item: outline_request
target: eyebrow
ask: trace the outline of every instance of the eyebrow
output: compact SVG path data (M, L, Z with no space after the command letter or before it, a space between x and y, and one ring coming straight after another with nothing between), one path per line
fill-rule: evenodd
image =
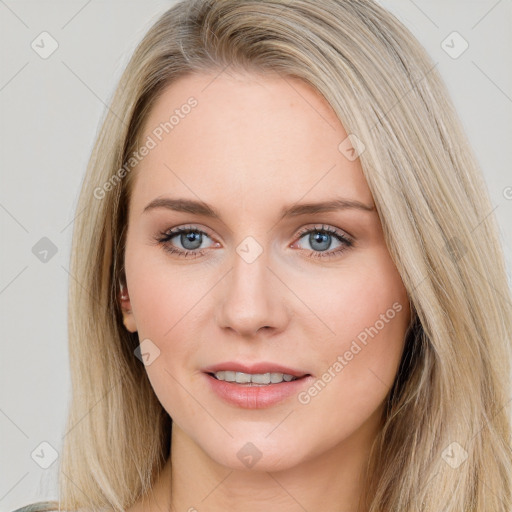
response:
M296 204L282 209L281 213L280 220L291 217L309 214L332 212L340 210L353 209L370 212L375 211L375 206L366 204L356 200L341 198L336 198L327 201ZM143 213L159 208L163 208L175 211L204 216L220 220L221 216L215 209L206 203L199 201L182 198L159 197L150 202L144 209Z

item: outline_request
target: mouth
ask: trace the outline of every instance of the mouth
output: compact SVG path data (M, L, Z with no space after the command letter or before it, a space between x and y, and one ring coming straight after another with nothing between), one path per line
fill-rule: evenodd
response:
M257 373L249 373L231 370L223 370L215 372L207 372L209 375L217 380L247 386L268 386L274 384L280 384L286 382L291 382L309 376L309 374L305 374L300 376L296 376L288 373L277 372Z
M301 370L295 369L272 363L245 364L236 362L225 362L206 368L202 370L213 392L224 401L239 408L252 409L268 408L281 402L290 399L314 380L312 375Z
M263 362L259 363L246 364L238 362L225 362L202 369L209 376L219 381L243 385L254 385L265 386L290 382L310 376L310 374L298 369L288 367L274 363Z

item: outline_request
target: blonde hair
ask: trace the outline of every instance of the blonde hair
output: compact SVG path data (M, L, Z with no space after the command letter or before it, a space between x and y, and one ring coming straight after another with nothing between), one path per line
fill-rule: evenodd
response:
M170 451L171 420L154 394L143 365L134 354L140 340L124 328L118 301L118 285L123 276L125 232L133 175L125 165L140 143L141 129L157 96L176 79L190 73L217 72L227 68L297 77L309 83L325 97L348 132L356 135L366 148L359 157L382 223L387 245L409 295L414 317L397 377L388 399L381 430L372 448L362 511L493 512L512 509L510 423L506 410L510 381L511 298L496 224L486 186L443 82L425 50L399 21L372 0L188 0L177 4L164 13L140 43L123 74L93 150L79 199L73 237L69 297L69 345L72 382L72 398L60 469L60 506L67 510L126 509L150 490ZM455 450L468 456L457 468L445 460Z

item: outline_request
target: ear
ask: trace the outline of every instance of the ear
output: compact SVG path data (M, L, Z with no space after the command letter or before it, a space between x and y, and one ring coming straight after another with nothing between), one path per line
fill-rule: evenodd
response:
M133 333L137 331L137 329L134 316L131 308L131 304L127 286L125 282L122 279L119 284L119 301L121 308L123 316L123 322L125 326L128 331Z

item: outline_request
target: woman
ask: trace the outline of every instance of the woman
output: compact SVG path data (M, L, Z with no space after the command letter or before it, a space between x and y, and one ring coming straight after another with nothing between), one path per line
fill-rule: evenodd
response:
M511 302L496 226L482 177L444 86L429 57L405 27L373 1L307 0L190 0L175 5L158 20L140 44L123 75L92 154L77 209L85 212L75 221L70 288L70 344L73 396L61 464L60 509L152 511L169 510L454 511L503 511L512 509L509 401ZM46 503L32 510L58 509L59 503Z

